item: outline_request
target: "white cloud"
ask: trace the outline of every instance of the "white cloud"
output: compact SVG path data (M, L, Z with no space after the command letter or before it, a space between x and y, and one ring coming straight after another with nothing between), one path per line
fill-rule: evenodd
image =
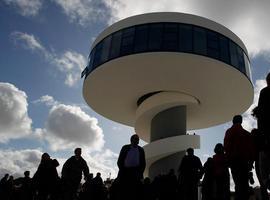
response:
M90 151L101 150L104 145L103 132L99 126L96 118L91 117L83 111L82 111L80 107L60 104L51 108L47 121L46 121L42 136L44 138L48 141L53 151L68 149L73 148L80 146L85 148Z
M64 54L58 57L55 57L53 62L55 63L59 70L65 73L66 75L65 84L69 86L73 86L79 79L80 81L80 74L86 65L86 60L84 56L76 52L72 51L66 51Z
M42 7L42 0L3 0L5 4L15 7L20 14L24 16L33 16L37 15L40 10Z
M22 150L6 149L7 150L0 149L0 179L7 173L14 176L15 178L22 177L25 170L27 170L31 172L30 176L32 177L36 171L40 162L41 156L44 152L39 149L26 149ZM118 170L116 164L118 155L112 152L111 150L107 149L102 152L94 153L93 155L85 152L83 148L83 157L86 161L89 167L91 173L96 174L97 172L101 172L103 178L107 178L111 172L111 178L115 178ZM66 158L62 157L55 157L51 154L52 159L57 159L60 165L57 167L58 175L61 176L61 172L63 164L70 156Z
M62 55L58 55L51 51L45 48L42 44L34 35L16 31L12 33L11 32L11 37L16 45L20 45L24 48L41 54L48 62L55 66L58 71L62 72L65 76L65 84L71 87L75 85L80 79L80 76L81 72L86 65L86 58L82 55L81 54L74 51L65 51Z
M0 82L0 111L1 109L0 116L0 142L5 142L9 140L9 139L13 139L23 137L31 133L31 127L32 121L28 115L28 110L27 96L24 92L20 90L10 83L6 83Z
M131 0L119 0L115 1L106 1L107 7L111 8L112 17L108 19L109 23L134 15L152 12L181 12L193 14L205 17L215 21L224 25L233 31L243 40L247 47L250 54L254 56L265 51L270 51L270 41L268 37L270 30L270 26L268 26L267 21L270 16L269 12L270 6L270 2L267 0L256 1L250 0L227 0L229 1L219 0L214 1L212 0L188 0L190 1L182 0L161 0L151 1L139 0L135 1Z
M103 178L108 178L110 174L112 178L115 178L117 175L118 168L117 167L117 162L118 154L115 153L108 149L106 149L101 152L97 152L85 155L84 154L84 158L88 161L88 165L90 169L90 172L94 174L94 175L98 172L100 172L101 173Z
M21 32L17 31L15 31L11 33L11 37L16 45L20 45L24 48L30 50L34 52L38 52L42 54L46 57L50 57L49 54L45 48L40 42L34 35Z
M71 22L74 22L79 24L83 26L86 26L99 19L104 19L106 15L109 15L109 11L104 2L105 0L54 0L54 2L60 6L64 12L69 18Z
M84 155L92 173L102 172L104 179L110 172L113 178L117 173L116 160L118 155L108 149L104 149L104 137L103 132L96 118L91 117L80 109L78 106L65 105L55 100L52 96L44 95L33 103L44 103L51 107L44 129L38 128L34 130L35 133L31 135L33 139L38 139L42 142L46 140L53 151L72 150L76 147L81 147L85 150ZM32 133L31 126L32 122L27 113L27 97L25 93L17 88L13 85L8 83L0 83L0 108L1 112L0 117L0 142L5 142L12 138L14 139L28 136ZM21 176L25 170L29 170L33 176L39 164L42 151L38 149L34 150L0 150L0 177L7 173L15 176L16 177ZM61 167L67 158L57 158L60 164L58 170L60 176Z
M48 106L52 106L60 104L59 103L59 102L55 100L52 96L48 95L43 95L45 96L42 96L38 99L32 102L35 103L43 103Z
M51 149L55 151L59 150L72 149L78 146L83 146L88 148L86 149L97 150L101 150L104 144L103 135L102 129L98 126L98 122L96 118L91 117L87 114L81 109L81 105L67 105L54 99L51 95L45 95L32 102L38 104L44 104L50 108L49 114L45 122L45 126L43 129L39 128L35 129L35 136L40 140L45 140L49 142Z
M255 56L264 52L268 52L270 49L270 41L268 37L270 30L266 20L270 17L269 11L270 7L270 2L267 0L260 0L259 2L251 0L230 0L226 1L222 0L203 0L205 1L197 0L155 0L157 1L150 0L148 1L142 0L78 0L51 0L62 9L71 22L77 23L84 26L90 26L94 22L101 19L110 24L121 19L134 15L152 12L181 12L193 14L208 18L222 24L230 29L238 35L245 43L251 56ZM9 5L13 5L19 9L23 15L36 15L42 6L41 0L4 0L5 3ZM73 80L69 75L68 79Z
M31 177L34 174L39 164L42 153L41 151L37 149L33 149L19 150L7 149L9 150L0 150L0 161L1 159L0 166L0 177L7 173L16 177L23 176L23 172L27 170L31 172Z

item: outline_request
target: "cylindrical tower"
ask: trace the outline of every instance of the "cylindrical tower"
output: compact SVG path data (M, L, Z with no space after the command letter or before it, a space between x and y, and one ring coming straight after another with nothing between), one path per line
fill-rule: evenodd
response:
M232 116L243 112L249 107L253 99L253 88L250 75L250 64L246 48L243 43L235 34L225 27L208 19L188 14L164 12L166 13L152 13L133 16L115 23L103 31L96 39L92 46L88 65L82 73L85 78L83 88L83 95L87 103L97 112L110 119L123 124L135 127L136 133L145 141L149 143L144 148L146 153L147 163L146 174L152 177L160 173L165 173L171 168L177 168L186 148L190 147L199 148L199 135L186 135L186 130L200 129L220 124L231 120Z

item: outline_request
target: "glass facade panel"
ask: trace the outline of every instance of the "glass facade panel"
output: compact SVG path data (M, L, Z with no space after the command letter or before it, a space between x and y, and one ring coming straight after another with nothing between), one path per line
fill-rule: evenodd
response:
M133 48L134 44L133 46L135 31L135 27L131 27L131 28L124 29L122 33L122 37L121 50L120 55L127 55L133 53Z
M194 41L193 42L193 49L195 53L205 55L207 54L207 50L206 46L207 42L206 37L206 33L205 29L197 27L194 27L193 30L193 35L194 33L193 37Z
M244 52L244 57L245 67L246 75L252 80L250 68L250 63L248 58Z
M119 57L120 53L121 41L122 32L120 31L117 32L112 35L111 47L109 59L113 59L114 58Z
M89 72L93 70L93 64L95 51L95 47L91 52L89 58L89 63L88 68L89 70L88 69Z
M182 24L180 25L179 26L179 50L182 52L192 52L192 48L193 44L192 39L192 26L190 25L186 25Z
M103 47L102 49L100 62L103 63L107 61L109 56L110 48L111 44L111 40L112 36L109 36L105 38L102 43L103 43Z
M235 43L231 41L230 42L230 50L231 64L234 66L239 69L238 62L238 56L237 47Z
M148 45L148 50L150 51L154 51L161 50L162 44L163 25L162 23L158 23L156 24L150 24L149 27Z
M238 64L238 68L241 72L245 73L246 72L244 60L243 50L238 46L237 47L237 52Z
M225 37L220 35L219 37L220 53L220 60L226 63L230 64L230 60L229 47L229 40Z
M172 24L166 24L164 25L163 42L163 50L172 51L177 51L178 49L178 24L174 23L170 23Z
M210 57L218 59L219 57L219 41L218 34L212 31L208 30L207 33L207 55Z
M231 61L231 65L235 66L237 69L243 72L241 68L241 63L240 59L241 55L239 54L242 54L238 51L237 46L234 42L230 41L230 51Z
M216 32L200 27L192 25L177 23L167 23L154 23L138 25L118 31L110 35L97 44L92 50L89 57L89 61L86 72L86 76L99 65L112 59L135 53L162 51L182 52L202 55L219 60L233 66L249 77L250 77L250 63L244 51L235 43L228 38Z
M141 25L136 27L134 47L134 52L142 52L147 51L148 32L148 25Z
M94 57L93 64L93 69L95 69L101 62L101 56L103 44L102 42L100 43L96 46Z

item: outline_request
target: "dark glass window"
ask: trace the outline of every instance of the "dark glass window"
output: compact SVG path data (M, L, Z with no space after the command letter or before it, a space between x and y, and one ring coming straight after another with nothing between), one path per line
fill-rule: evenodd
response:
M101 56L103 43L101 41L95 48L95 52L94 56L95 54L93 64L93 69L95 69L101 62Z
M215 32L208 30L207 33L207 55L210 57L218 59L219 57L219 41L218 34Z
M244 55L245 68L246 74L250 79L251 77L250 67L250 63L248 59L248 58L245 53L243 53Z
M111 35L107 37L103 40L102 44L103 42L103 46L101 56L101 63L103 63L107 61L109 56L110 49L111 43L111 37L112 39Z
M174 23L168 23L164 25L163 42L163 47L162 49L166 51L177 51L178 49L178 24Z
M123 55L127 55L133 53L133 46L135 30L135 27L131 27L131 28L124 29L122 33L122 37L121 52L120 54Z
M150 51L161 50L162 44L163 25L162 23L159 23L155 24L150 24L149 27L149 32L148 49Z
M219 39L220 51L220 60L222 60L222 61L227 63L230 64L229 46L229 40L225 37L221 35L219 35Z
M120 53L121 41L122 32L120 31L117 32L112 35L112 37L111 46L109 59L110 59L114 58L119 57Z
M182 52L192 52L193 41L192 40L192 26L190 25L186 25L183 24L179 25L179 50Z
M147 51L148 32L148 25L139 25L141 26L137 26L136 29L135 39L134 46L134 52L142 52Z
M160 51L167 51L191 53L203 55L220 60L228 64L233 66L245 74L250 78L250 63L247 56L244 52L242 48L228 38L216 32L200 27L187 24L175 23L167 23L154 23L138 25L118 31L108 36L96 45L92 50L89 56L86 76L98 66L107 61L124 55L128 55L134 53Z
M193 41L194 49L193 47L194 52L199 54L206 55L207 52L206 43L207 45L206 40L207 42L206 37L206 33L205 29L198 27L194 27L193 30L194 35L193 37Z
M238 45L237 47L237 51L238 63L238 67L241 72L246 73L245 64L244 58L243 51Z
M89 72L92 71L93 67L93 64L95 52L95 48L93 48L90 54L89 59L89 65L88 66Z
M238 65L238 58L237 47L235 43L231 41L229 42L230 46L230 52L231 64L236 67L239 68Z
M243 52L243 50L233 42L231 40L230 42L230 50L231 60L231 64L241 71L241 72L246 73L244 57Z

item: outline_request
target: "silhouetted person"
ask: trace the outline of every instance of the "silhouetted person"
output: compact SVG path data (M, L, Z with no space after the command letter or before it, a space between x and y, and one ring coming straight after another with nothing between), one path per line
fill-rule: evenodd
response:
M15 196L14 194L15 192L14 182L14 178L13 176L9 176L9 178L7 182L7 199L9 200L13 200Z
M263 160L261 159L264 153L266 147L265 146L265 141L264 137L260 132L258 129L253 129L251 132L251 134L253 141L255 149L255 170L258 180L260 184L260 191L262 200L268 200L269 198L268 199L267 184L267 178L269 177L266 177L266 181L263 180L262 174L261 165L265 165L262 163L266 162L270 162L267 160Z
M188 148L187 151L187 155L184 156L179 167L179 174L180 192L180 196L185 200L197 200L198 198L198 184L202 174L202 165L200 159L196 156L194 154L194 149L192 148Z
M228 166L228 161L224 153L224 148L222 144L220 143L219 143L215 146L214 150L215 154L213 157L213 167L214 171L213 172L215 183L216 192L214 193L216 194L215 197L216 200L229 200L230 198L230 178Z
M267 74L266 80L267 86L260 91L256 116L257 118L257 124L260 134L262 134L265 142L264 144L265 148L261 151L259 155L260 170L261 182L261 186L264 188L267 184L269 188L270 186L269 182L270 168L270 73Z
M239 115L234 116L232 121L233 123L232 127L227 130L225 134L224 143L225 152L228 159L229 165L231 169L231 173L235 184L235 200L247 200L249 196L249 182L248 184L249 179L248 175L252 168L252 162L254 158L254 148L251 137L250 133L244 129L243 130L242 123L242 117L243 116Z
M5 174L4 176L0 181L0 195L1 199L5 200L8 199L8 184L9 174Z
M104 184L103 181L101 177L101 173L99 171L93 179L93 183L97 185L103 185Z
M154 189L152 183L151 185L151 181L149 177L146 177L144 180L143 184L142 199L143 200L152 200L156 199L154 197Z
M113 181L110 188L109 189L109 199L112 200L121 200L121 198L123 199L123 196L122 198L121 196L121 192L124 192L120 190L122 189L121 188L120 183L118 178L117 178L114 180Z
M35 186L37 193L37 200L47 200L49 196L51 200L52 199L55 199L55 195L57 186L58 186L59 178L58 173L56 169L59 165L58 161L55 159L51 159L49 154L47 153L43 153L41 159L41 161L36 172L33 177L33 183Z
M139 143L139 135L135 134L131 136L130 140L131 144L125 145L122 147L117 163L119 170L118 174L118 178L120 185L121 188L126 188L121 192L126 193L122 195L126 200L126 198L133 199L139 199L142 181L143 179L143 173L145 169L146 163L145 158L145 154L143 148L138 145Z
M24 177L17 178L14 182L17 189L18 195L20 200L32 200L33 198L33 183L31 178L30 177L30 171L25 171L24 173Z
M93 175L94 174L90 173L86 176L88 177L85 177L85 181L83 185L82 186L82 191L80 193L80 198L78 199L82 200L86 200L93 196L93 191L94 193L93 188L94 190L93 183Z
M257 116L258 120L258 129L265 135L267 140L269 140L270 138L270 98L270 73L267 74L266 80L267 86L260 91L260 93L258 103L258 112Z
M203 166L203 170L204 176L202 182L202 200L213 200L214 198L215 193L214 186L214 173L213 158L209 157L206 162L205 162Z
M175 200L177 196L177 177L175 174L175 173L174 169L170 169L169 173L163 176L162 177L162 181L161 185L162 185L161 189L160 200L165 200L169 199L171 200Z
M94 177L92 181L93 185L92 183L93 188L93 192L91 198L91 199L96 200L105 200L107 193L105 186L101 177L101 173L97 172L99 173L97 173L95 179Z
M62 180L64 188L63 189L64 196L64 200L72 200L77 198L77 191L81 181L82 177L82 172L84 175L84 177L87 177L89 173L89 169L87 164L85 160L82 158L81 153L81 148L77 148L73 151L75 155L69 158L64 164L62 170Z

